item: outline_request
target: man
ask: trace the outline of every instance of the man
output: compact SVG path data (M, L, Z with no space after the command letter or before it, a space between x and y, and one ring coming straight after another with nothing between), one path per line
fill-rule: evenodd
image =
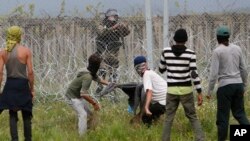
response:
M204 134L200 123L198 119L196 114L194 100L192 82L195 86L198 94L198 105L202 105L202 91L200 81L197 70L196 63L196 56L194 52L186 47L185 44L188 39L187 33L185 29L179 29L175 32L174 39L177 44L170 47L164 48L161 57L159 67L159 71L162 73L166 71L168 87L166 107L166 119L162 139L164 141L170 141L170 137L171 129L175 114L180 102L184 109L186 117L188 118L191 123L193 129L195 133L195 141L204 141Z
M11 139L13 141L18 141L18 133L17 126L18 116L17 112L21 109L23 121L25 141L32 141L32 126L31 128L32 110L33 105L32 103L32 99L34 96L34 76L32 62L32 54L29 48L24 46L20 44L23 32L21 28L17 26L13 26L7 29L7 35L6 46L5 50L0 50L0 88L2 83L3 73L3 69L5 65L7 76L7 80L4 87L2 94L0 94L0 111L5 109L9 109L10 121L9 119Z
M225 141L227 137L229 120L230 112L230 108L234 117L239 123L245 125L249 125L249 121L247 118L244 108L244 92L247 85L247 72L243 57L242 51L239 46L233 44L229 44L229 40L230 34L229 28L226 26L220 26L217 30L216 35L217 33L217 40L219 45L214 49L212 57L212 61L210 71L210 77L208 91L208 98L210 98L214 88L216 82L218 79L217 102L217 121L216 121L218 132L218 141Z
M152 70L148 69L146 58L143 56L137 56L134 60L134 66L136 71L143 79L143 87L145 92L146 98L145 103L143 109L141 109L140 114L142 114L142 121L149 126L153 123L151 122L158 120L161 115L165 113L166 98L167 90L167 85L166 81L155 72Z
M88 59L88 65L87 69L84 69L79 72L74 79L70 84L66 92L66 97L70 100L70 104L77 113L78 119L78 126L79 134L82 135L85 133L88 127L87 122L88 118L92 116L94 114L93 113L89 108L86 102L86 101L92 105L96 111L100 109L100 105L99 104L96 100L91 97L88 91L91 85L92 81L93 80L102 84L108 85L108 82L99 78L96 74L100 66L100 64L102 60L99 55L95 54L92 54Z
M96 43L97 47L97 53L102 56L104 60L99 71L99 76L102 76L104 80L108 72L109 76L109 81L113 82L117 82L117 70L119 66L119 62L118 57L120 47L123 46L124 48L124 37L128 35L130 31L127 24L124 23L119 21L119 15L116 9L108 9L106 13L105 12L105 17L102 23L103 24L99 26L97 33ZM102 89L102 85L99 85L99 86L96 92L99 93Z

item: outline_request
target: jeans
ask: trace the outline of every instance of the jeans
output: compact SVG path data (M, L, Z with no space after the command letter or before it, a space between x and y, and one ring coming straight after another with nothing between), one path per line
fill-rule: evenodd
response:
M244 107L244 99L243 95L244 93L244 89L243 84L231 84L218 88L217 93L217 118L216 122L218 133L218 141L225 141L227 137L228 131L229 120L230 114L230 108L234 117L239 123L240 124L245 125L249 125L249 121L247 118Z
M88 118L87 120L88 115L91 115L92 113L89 108L85 100L81 99L73 98L75 99L71 99L71 103L70 104L76 112L78 117L78 129L79 135L84 135L82 134L86 133L87 129L87 122Z
M181 103L184 109L186 117L188 118L194 130L195 136L195 141L204 141L204 133L202 129L201 125L198 119L196 114L194 102L194 97L192 92L191 94L181 95L176 95L168 94L167 98L166 109L166 118L164 128L163 130L162 141L170 141L170 137L171 129L173 123L174 117L178 108L179 104L180 103Z
M31 125L32 113L28 111L23 111L22 109L22 116L23 120L24 132L25 141L31 141L32 139L32 130L31 132L32 128ZM12 139L10 140L14 141L18 141L18 132L17 128L18 116L17 111L9 110L10 120L9 118L10 129L11 137Z

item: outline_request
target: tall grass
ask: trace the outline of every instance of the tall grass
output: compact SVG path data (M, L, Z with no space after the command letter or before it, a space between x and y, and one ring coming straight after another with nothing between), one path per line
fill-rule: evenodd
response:
M133 116L127 112L127 108L126 101L114 104L106 101L102 101L102 110L98 112L99 119L99 124L95 130L89 130L85 135L80 137L77 130L77 118L75 113L70 106L63 102L57 102L35 103L33 113L33 140L36 141L157 141L161 139L161 137L164 121L165 115L159 121L149 128L144 125L132 125L128 122ZM215 123L216 107L215 100L208 101L206 99L202 107L197 107L197 113L200 120L203 128L206 135L206 141L213 141L217 139L217 131ZM193 131L190 124L188 120L185 116L183 108L180 106L176 114L173 126L172 127L172 132L171 137L173 141L194 141ZM10 141L8 119L8 111L4 111L0 116L0 141ZM19 114L19 136L20 140L24 140L23 136L22 121L20 113ZM248 117L250 116L250 102L246 100L245 104ZM230 123L237 123L231 116Z

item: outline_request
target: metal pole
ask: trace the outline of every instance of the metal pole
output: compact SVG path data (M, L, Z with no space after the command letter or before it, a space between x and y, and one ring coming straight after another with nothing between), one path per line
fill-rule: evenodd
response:
M147 45L147 50L148 64L151 69L153 69L153 54L152 56L153 51L152 49L153 45L152 32L152 24L151 9L151 0L145 0L145 7L146 23L146 29Z
M163 29L164 27L163 36L163 48L169 46L168 32L169 28L169 17L168 4L168 0L164 0L164 17L163 21L164 19L163 24Z

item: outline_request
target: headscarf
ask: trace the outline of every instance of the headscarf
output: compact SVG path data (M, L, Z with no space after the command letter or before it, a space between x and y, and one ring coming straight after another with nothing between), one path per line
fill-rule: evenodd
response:
M6 49L5 47L5 50L9 52L11 52L14 47L15 47L18 42L19 44L21 40L22 30L19 26L13 26L7 29Z
M97 72L100 67L100 66L102 59L100 55L99 57L99 55L95 53L91 55L88 59L88 66L87 68L90 72L93 78L95 79L99 76L97 76Z
M145 62L135 65L135 69L137 73L141 76L143 76L143 73L148 69L147 64L148 63Z
M87 68L90 72L93 77L96 78L98 77L97 74L98 69L99 71L100 65L101 64L89 64Z

